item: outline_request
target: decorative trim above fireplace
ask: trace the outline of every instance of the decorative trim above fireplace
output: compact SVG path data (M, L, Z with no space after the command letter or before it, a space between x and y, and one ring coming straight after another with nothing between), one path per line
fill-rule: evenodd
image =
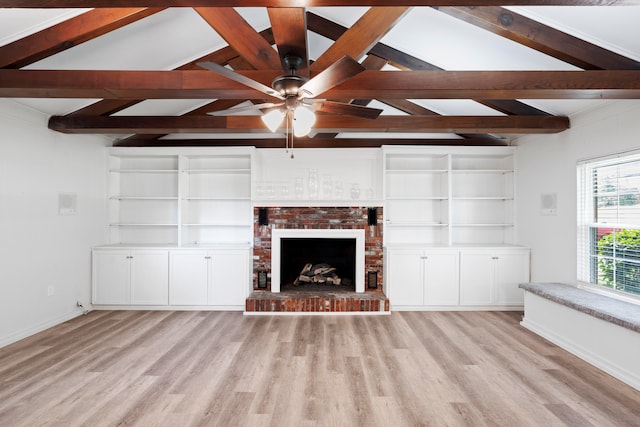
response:
M355 288L356 292L365 292L365 229L272 229L271 254L271 292L277 293L280 292L281 281L280 278L281 244L282 239L290 238L321 239L335 238L338 239L356 239L356 259Z

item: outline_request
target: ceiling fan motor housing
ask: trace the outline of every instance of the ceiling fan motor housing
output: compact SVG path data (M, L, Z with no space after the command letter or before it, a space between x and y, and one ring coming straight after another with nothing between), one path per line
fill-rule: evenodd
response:
M273 89L275 90L283 96L287 97L290 96L298 96L300 87L309 80L304 77L296 75L277 76L273 81L272 84Z

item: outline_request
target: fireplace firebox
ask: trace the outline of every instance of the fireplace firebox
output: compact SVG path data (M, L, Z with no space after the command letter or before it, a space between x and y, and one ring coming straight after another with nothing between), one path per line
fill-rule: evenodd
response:
M305 266L318 266L333 269L330 274L335 274L340 280L340 287L345 290L348 282L351 291L364 292L365 238L364 230L360 229L274 229L272 234L271 285L272 292L278 292L292 289L295 280L299 277ZM324 289L329 290L337 285L324 283L318 283L313 290ZM298 283L298 288L302 289L309 284Z
M304 290L326 290L355 291L356 251L356 239L352 238L282 238L281 243L280 277L281 291Z

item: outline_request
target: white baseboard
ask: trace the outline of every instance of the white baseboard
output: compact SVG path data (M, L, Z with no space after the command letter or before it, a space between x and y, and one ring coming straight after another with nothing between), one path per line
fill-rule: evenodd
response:
M483 306L446 306L424 305L413 305L409 306L403 305L393 305L389 308L393 311L523 311L524 306L520 305L500 306L487 305Z
M63 315L46 321L36 325L36 326L21 330L4 337L0 337L0 348L8 345L33 335L77 317L83 314L79 309L74 309L74 310Z
M245 311L245 305L224 305L226 306L216 305L197 306L167 305L100 305L92 304L92 310L117 310L140 311L145 311L149 310L156 311Z
M522 326L567 351L636 389L640 391L640 370L637 363L620 363L616 360L616 356L640 348L640 334L548 300L532 295L527 295L526 301L534 303L525 307L525 316L521 323ZM587 333L562 333L573 330L578 331L587 331ZM562 332L557 332L560 327L564 328ZM640 353L636 350L638 358ZM618 345L612 345L613 341Z

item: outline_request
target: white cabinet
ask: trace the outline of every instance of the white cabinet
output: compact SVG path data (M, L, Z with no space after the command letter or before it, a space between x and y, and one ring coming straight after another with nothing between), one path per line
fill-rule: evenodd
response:
M390 301L394 306L412 307L425 306L458 306L458 251L450 249L388 249L386 254L387 260L387 290Z
M523 293L517 284L529 281L529 250L525 248L511 248L507 249L465 249L460 252L460 304L468 306L523 305Z
M454 306L458 305L459 293L458 281L459 263L459 258L457 250L430 250L424 252L423 259L424 282L425 288L424 304L436 306Z
M93 268L92 273L93 277L92 284L93 289L92 302L97 305L166 305L168 301L168 250L136 250L114 249L94 250L92 256Z
M170 290L169 301L170 305L199 305L239 307L244 306L250 285L249 276L249 249L216 249L214 250L178 250L170 252Z
M524 302L524 291L517 286L521 283L530 282L530 255L528 250L519 250L521 251L502 252L497 254L495 275L496 297L496 303L502 305L522 305Z
M386 266L385 289L393 309L453 309L466 306L482 307L486 309L519 306L523 306L523 293L517 284L529 281L529 249L521 247L471 248L447 248L394 247L386 249L385 258Z
M170 251L170 278L169 301L170 305L208 305L209 281L209 263L210 257L207 251Z
M422 251L418 249L388 249L385 255L386 267L386 282L385 291L391 303L395 305L404 306L414 306L423 304L424 288L422 280Z
M211 300L213 304L226 306L237 305L244 306L250 284L249 277L249 257L247 251L239 250L216 250L212 257L211 264L211 287L212 291Z

